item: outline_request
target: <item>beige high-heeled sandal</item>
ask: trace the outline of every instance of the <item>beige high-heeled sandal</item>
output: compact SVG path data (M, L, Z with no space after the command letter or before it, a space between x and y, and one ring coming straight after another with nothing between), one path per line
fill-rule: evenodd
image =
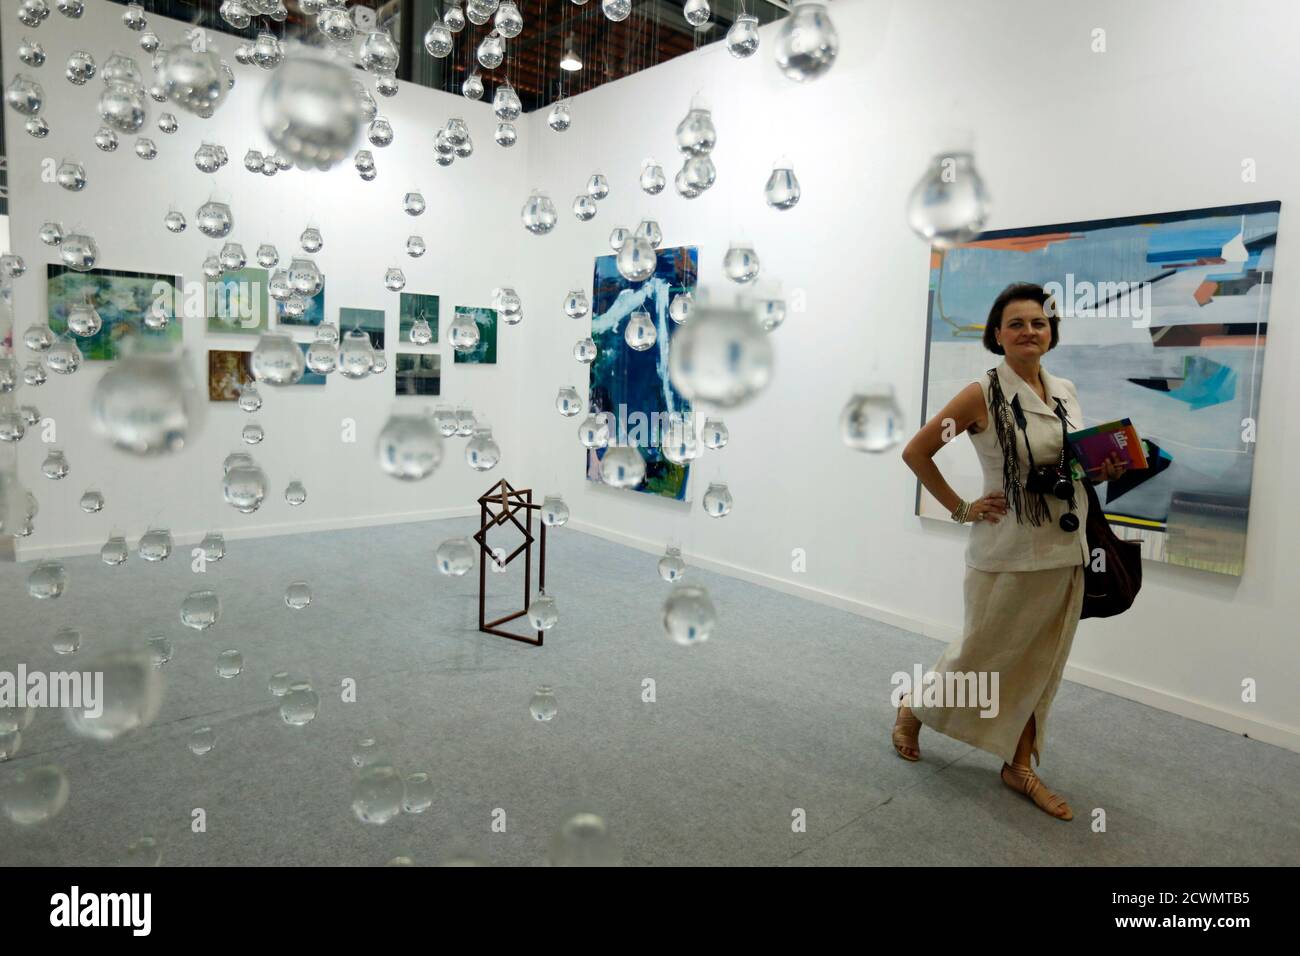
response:
M1040 809L1058 819L1068 821L1073 820L1073 813L1064 798L1047 789L1031 767L1023 767L1004 763L1001 773L1002 780L1008 787L1029 797Z
M894 748L901 758L911 761L919 761L920 755L918 738L922 723L912 712L906 704L901 704L898 709L898 716L892 731L891 737ZM904 752L904 748L913 752L913 756Z

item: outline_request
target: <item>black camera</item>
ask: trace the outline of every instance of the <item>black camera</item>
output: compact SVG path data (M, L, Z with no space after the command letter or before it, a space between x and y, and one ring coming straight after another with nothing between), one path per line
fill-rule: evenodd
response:
M1032 468L1028 473L1025 484L1027 489L1034 493L1044 495L1050 494L1061 500L1069 500L1073 493L1073 486L1069 473L1057 465L1039 465Z

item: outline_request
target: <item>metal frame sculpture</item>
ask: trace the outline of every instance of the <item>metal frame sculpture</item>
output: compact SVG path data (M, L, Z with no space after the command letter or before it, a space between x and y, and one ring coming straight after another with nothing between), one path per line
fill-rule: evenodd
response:
M538 630L536 640L504 630L500 626L527 614L531 601L532 546L535 540L532 530L532 512L541 508L540 504L533 503L531 489L514 489L504 478L478 498L480 509L480 529L472 536L480 546L479 599L479 631L536 646L543 646L543 632ZM489 622L485 619L487 563L489 558L499 567L503 569L522 553L525 559L524 594L524 609ZM499 560L487 543L488 530L508 522L513 523L524 536L524 542L503 559ZM541 530L538 569L538 592L545 592L546 525L539 521ZM525 512L526 525L520 521L516 514L521 510ZM498 506L500 511L493 511L493 506Z

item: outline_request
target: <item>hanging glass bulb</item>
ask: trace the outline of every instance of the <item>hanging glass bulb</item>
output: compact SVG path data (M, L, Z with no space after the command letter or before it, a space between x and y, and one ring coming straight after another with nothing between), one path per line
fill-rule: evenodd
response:
M641 222L636 230L636 235L645 239L650 243L652 247L657 248L662 244L662 232L656 220L646 219Z
M550 110L547 121L549 127L554 131L563 132L570 128L572 120L569 104L562 102L557 102Z
M239 464L229 468L223 478L223 496L226 502L242 513L252 513L258 510L265 497L267 486L266 474L251 461L247 464Z
M81 164L65 160L58 165L56 172L56 182L66 190L74 192L82 191L86 184L85 167Z
M760 267L760 262L750 243L743 241L732 241L723 260L724 274L733 281L739 283L747 283L752 281L757 277Z
M573 349L574 358L580 363L588 365L594 361L598 354L598 350L593 339L589 336L576 343Z
M513 122L518 119L521 112L522 106L520 99L510 83L506 81L496 89L493 99L493 112L500 121Z
M50 128L46 120L41 116L28 117L24 124L24 128L28 134L37 139L42 139L49 135Z
M478 72L474 72L465 79L462 85L462 95L466 98L472 100L480 100L484 93L484 88L482 79Z
M406 249L408 256L414 258L418 258L424 255L427 249L425 242L420 236L413 235L407 238Z
M251 445L260 443L264 439L265 433L263 428L259 423L251 422L243 426L241 437L244 442Z
M656 195L662 192L666 185L666 178L663 167L653 159L647 159L643 161L639 180L640 188L649 195Z
M513 124L503 122L498 124L494 137L495 141L500 145L507 148L513 146L517 140L517 132L516 128Z
M440 152L447 152L445 146L449 145L452 149L468 140L469 136L469 130L463 119L459 117L449 119L441 135L444 145L441 149L435 141L435 148Z
M288 333L266 331L260 337L251 358L251 370L256 381L276 386L292 385L299 381L304 373L305 361L303 353Z
M448 405L444 403L437 406L434 413L434 422L443 437L452 437L456 431L456 419L454 410Z
M62 242L64 234L63 229L60 223L52 221L47 221L42 226L39 232L39 237L41 242L49 246L57 246Z
M742 12L736 19L726 34L726 43L729 53L734 57L740 59L749 57L759 48L759 28L758 18L752 14Z
M444 11L444 22L450 31L454 33L459 33L464 28L466 21L465 15L459 4L458 0L453 0L451 6Z
M589 196L584 193L574 198L572 209L575 217L581 222L589 221L596 216L598 210L596 202Z
M587 186L587 194L593 199L598 200L602 200L608 196L610 187L607 179L602 173L594 173L589 179Z
M702 502L704 512L712 517L723 517L730 513L733 503L733 498L726 484L721 482L716 482L710 484L703 497Z
M373 155L369 150L361 149L356 154L354 160L354 166L363 177L375 171L375 166Z
M496 11L499 5L499 0L469 0L467 7L467 15L470 22L480 26L486 24Z
M822 2L795 2L793 10L782 22L776 41L775 59L779 69L788 78L797 82L808 82L825 74L832 66L838 52L838 35Z
M610 435L609 424L605 413L592 413L588 414L579 427L578 434L581 444L586 448L591 449L608 447Z
M403 208L406 213L411 216L419 216L426 210L426 203L424 198L420 192L412 191L405 194L403 201Z
M465 454L467 464L476 471L486 471L496 466L501 456L500 448L493 438L490 427L482 424L475 424L473 431L473 435L467 444Z
M140 456L156 456L180 451L201 427L206 411L206 402L201 397L191 372L188 356L179 350L169 355L129 349L98 382L91 398L91 423L96 432L118 449Z
M478 325L471 313L457 311L448 332L453 349L460 352L471 352L479 345L480 335Z
M697 303L689 323L681 327L673 337L669 357L669 373L673 386L686 398L710 403L726 408L741 405L766 387L770 381L773 369L773 349L771 340L754 319L752 312L741 309L729 309Z
M165 560L172 553L173 541L169 530L165 528L151 528L141 537L137 547L138 554L146 561L157 562Z
M389 291L394 292L400 291L405 287L406 281L403 271L399 268L394 267L387 270L385 276L385 286Z
M760 297L754 302L755 313L760 325L765 332L771 332L784 322L786 315L786 305L784 299L774 294L768 294Z
M445 575L458 577L462 576L472 569L474 561L474 549L467 538L452 538L441 543L435 551L435 561L438 571Z
M397 45L387 31L382 29L370 32L362 43L358 55L357 61L362 68L374 73L390 73L396 70L399 62L399 51Z
M137 139L135 146L135 152L141 159L148 160L154 159L157 155L157 148L151 139L141 137Z
M989 200L982 180L975 168L972 154L968 151L955 151L949 154L936 155L927 171L913 189L908 201L908 222L916 234L938 246L945 247L969 241L981 232L989 214Z
M354 380L363 378L370 374L374 365L375 353L368 335L359 329L354 329L345 334L339 347L338 370L343 377Z
M712 450L718 450L726 446L729 440L729 432L723 420L707 417L702 430L703 445Z
M428 415L404 415L392 414L378 437L377 453L381 469L390 476L405 481L416 481L429 477L441 462L443 454L443 442L433 418Z
M638 309L631 314L626 327L624 338L629 347L637 351L646 351L655 344L657 337L657 330L648 312L644 309Z
M695 430L693 416L689 414L671 413L668 429L661 439L661 449L665 458L677 465L685 465L699 457L702 452Z
M36 387L44 384L47 379L44 366L39 361L32 361L25 365L23 371L23 381L27 384Z
M231 272L241 270L246 264L246 255L241 244L234 242L227 242L223 246L219 256L222 269Z
M623 245L630 235L630 231L622 226L614 228L611 232L609 239L609 244L612 249L616 253L620 251Z
M558 412L565 417L573 417L579 414L584 407L578 392L574 386L564 386L559 389L555 403Z
M424 46L428 53L435 58L443 58L449 55L453 48L453 42L452 31L435 12L434 20L424 37Z
M494 69L502 64L504 57L504 40L494 31L483 38L476 49L476 58L480 65L487 69Z
M682 171L683 178L688 187L698 195L712 186L716 180L716 168L710 156L692 156L685 160Z
M203 143L196 151L194 158L195 167L201 172L208 173L214 172L221 167L219 155L213 144Z
M75 342L66 336L57 339L44 355L44 365L52 372L59 374L74 374L80 366L83 356Z
M896 446L903 438L902 413L895 399L893 387L887 384L879 384L854 394L843 409L840 420L841 435L845 444L854 450L875 453L885 452Z
M317 28L326 38L334 43L341 45L352 41L355 35L356 27L349 12L341 5L335 6L331 5L324 8L317 17Z
M67 328L70 333L82 338L90 337L98 333L102 327L102 317L89 301L81 303L75 303L69 306L66 319Z
M258 411L262 406L263 401L260 393L252 382L246 384L242 387L238 401L239 408L248 413L252 413Z
M701 156L709 154L716 145L717 133L711 117L710 110L694 104L686 116L679 124L676 130L677 149L683 154L689 156Z
M412 344L421 346L430 344L433 339L433 332L427 319L423 317L418 317L412 324L409 334L409 338Z
M540 514L542 523L548 527L558 527L566 524L570 516L570 510L561 495L547 495L544 499Z
M342 161L352 152L362 119L362 107L352 85L352 69L328 58L295 52L271 76L262 95L259 108L262 127L271 142L300 168L328 169ZM346 11L339 8L328 8L321 14L321 22L330 13L338 13L351 32L352 22Z
M250 26L252 13L240 0L223 0L219 9L219 13L222 19L237 30L241 31Z
M9 106L21 115L26 116L33 116L39 113L45 101L43 88L39 82L32 78L23 74L17 74L11 82L5 93L5 99Z
M534 235L544 235L552 231L558 219L557 213L553 203L545 193L534 190L529 199L525 204L522 211L522 221L527 231Z
M558 611L554 598L541 591L537 599L531 602L527 611L528 620L532 628L539 631L545 631L554 627L558 621Z
M196 226L204 235L214 239L225 238L231 231L233 227L233 217L229 204L215 201L209 201L199 208L196 215Z
M278 302L284 303L294 296L294 291L287 269L281 268L275 270L269 278L267 287L269 296Z
M42 473L47 479L56 480L64 478L70 471L70 467L63 452L57 449L52 449L47 456L41 466Z
M687 566L681 556L680 548L669 545L666 549L665 553L659 560L657 565L658 573L663 580L670 583L675 583L683 577Z
M12 411L0 411L0 441L11 443L21 440L27 431L22 417L19 413Z
M493 306L503 321L511 325L517 325L522 319L522 300L512 287L503 287L494 291Z
M387 72L376 74L375 85L376 92L385 97L391 97L396 95L399 90L399 85L395 73Z
M601 5L602 11L607 19L614 22L620 22L626 19L630 14L632 6L632 0L602 0Z
M105 126L99 128L94 136L94 142L97 148L104 152L111 152L116 150L119 144L117 134L111 129Z
M18 9L18 18L24 25L33 28L39 27L42 22L50 15L49 7L46 0L23 0Z
M669 316L676 324L682 324L688 319L694 304L693 292L685 290L672 297L669 308Z
M701 587L685 584L675 584L664 604L662 620L666 636L675 643L684 646L696 645L708 639L716 627L717 614L707 591Z
M305 354L305 366L311 371L318 374L326 375L336 370L338 363L338 349L334 343L328 340L317 339L310 343Z
M24 334L24 344L29 350L40 353L47 352L56 339L46 323L30 327Z
M698 30L705 28L711 18L711 11L708 0L686 0L683 9L683 14L686 21Z
M675 177L674 182L675 189L683 198L692 199L696 198L700 195L702 191L687 181L685 165L678 172Z
M268 269L275 267L279 262L278 252L274 246L265 243L258 246L256 253L256 260L261 267Z
M128 3L122 17L122 22L130 29L136 31L140 31L144 30L147 24L147 18L143 6L138 3Z
M96 75L96 64L92 54L84 50L75 50L69 56L65 65L65 76L70 83L77 86L83 86Z
M501 0L495 15L494 24L497 31L505 38L512 39L518 36L522 32L524 25L522 15L513 0Z
M89 272L95 268L95 261L99 259L99 245L88 235L80 233L68 233L59 245L59 257L68 268L75 272Z
M367 139L373 146L381 148L389 145L393 142L394 134L391 123L384 117L377 117L370 124L367 130Z
M657 258L654 248L645 237L629 235L617 253L616 266L620 274L629 281L642 281L654 274Z
M125 538L121 536L110 535L109 539L102 547L100 553L101 561L105 564L111 566L119 566L127 560L129 551Z
M584 290L570 290L565 299L563 308L566 315L573 319L583 319L590 313L590 302Z
M643 482L646 470L645 461L636 447L629 445L613 445L608 447L601 461L601 479L605 484L619 488L634 488Z
M198 546L202 549L206 562L212 562L220 561L225 555L225 542L223 534L219 532L208 532Z
M84 11L84 3L80 0L58 0L57 5L59 12L70 19L79 19L82 15Z
M472 436L476 422L472 411L468 405L459 405L456 411L456 424L457 422L456 435L459 437L467 437Z
M472 155L474 146L471 139L467 137L464 142L454 147L455 156L459 158L467 158Z
M42 45L37 41L33 41L28 38L24 37L18 47L18 57L26 65L34 68L42 66L47 58Z
M801 187L788 160L783 158L775 164L765 187L765 200L770 207L780 210L787 210L794 207L801 197Z
M288 278L293 293L308 298L315 296L321 289L323 282L323 277L313 261L303 257L295 257L291 260L288 272Z
M353 81L357 84L354 89L362 119L366 121L372 121L378 116L378 105L371 93L365 87L360 85L360 81ZM293 166L291 161L288 166ZM282 168L290 168L286 166Z

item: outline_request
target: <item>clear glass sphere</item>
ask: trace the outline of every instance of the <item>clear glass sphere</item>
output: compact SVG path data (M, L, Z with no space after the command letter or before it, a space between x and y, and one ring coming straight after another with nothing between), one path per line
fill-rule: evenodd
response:
M551 232L559 218L552 201L543 193L534 191L522 209L521 216L525 229L533 235L544 235Z
M554 719L558 711L555 696L550 686L544 685L537 689L530 701L529 710L534 720L541 722L548 722Z
M540 515L543 524L549 527L563 526L569 519L571 511L560 495L547 495L544 499Z
M453 538L442 542L437 549L435 555L436 566L441 574L458 577L462 576L472 569L474 562L474 549L470 542L467 538Z
M702 452L700 442L696 434L693 416L675 413L671 415L668 428L661 438L661 451L666 459L678 465L685 465L699 457Z
M710 417L706 417L702 430L702 439L705 446L712 450L718 450L726 446L729 440L729 431L723 420Z
M697 305L690 321L674 335L669 355L669 371L672 384L688 399L707 402L726 408L742 404L764 389L770 381L773 369L773 351L771 340L758 324L750 311Z
M654 247L644 237L629 235L617 253L616 266L620 274L629 281L644 281L654 274L657 262L657 257Z
M344 336L338 350L338 371L343 377L354 380L363 378L370 374L374 367L376 355L367 333L358 329L353 329Z
M658 572L663 581L674 583L680 580L685 573L687 566L681 556L680 548L668 546L664 555L659 559L657 566Z
M476 51L476 57L479 64L486 69L490 70L500 66L504 58L504 40L494 30L481 40Z
M822 2L797 2L789 15L782 22L777 36L775 57L778 68L788 78L797 82L808 82L824 75L832 67L838 52L838 35Z
M87 669L103 676L100 700L93 711L74 707L64 710L66 723L71 731L78 736L101 741L111 741L152 724L161 706L163 688L162 677L145 649L123 649L104 654L87 664Z
M572 117L571 110L568 104L562 102L554 104L549 112L547 122L549 127L554 131L561 132L568 130L572 123Z
M647 160L643 164L639 179L640 188L649 195L656 195L662 192L666 186L667 182L663 166L652 160Z
M602 0L601 7L604 16L611 21L616 22L620 22L627 19L630 14L632 7L632 0Z
M864 390L852 396L843 409L840 420L841 437L845 444L854 450L875 453L885 452L897 446L903 437L903 415L895 399L892 386L883 385Z
M619 226L614 228L611 232L609 239L609 244L611 248L615 253L619 252L624 244L631 234L629 230L624 227Z
M205 630L217 623L221 613L220 599L214 590L192 590L183 601L180 610L180 621L184 626L200 631Z
M676 139L678 151L688 156L703 156L711 152L716 145L717 133L709 110L701 108L692 108L676 128Z
M573 417L579 414L583 409L583 404L579 394L574 386L564 386L559 389L555 403L558 412L564 417Z
M393 414L379 435L377 453L381 469L387 474L404 481L416 481L429 477L442 460L443 444L439 429L431 415L401 415Z
M596 358L598 353L598 349L593 339L589 336L578 341L573 348L573 353L575 360L585 365L591 364Z
M760 39L758 25L758 18L751 14L742 13L735 20L726 35L726 43L728 51L733 57L740 59L747 58L757 51Z
M494 136L494 140L500 145L507 148L513 146L517 141L518 136L516 127L511 123L502 122L498 124Z
M610 430L608 420L604 413L589 413L580 425L578 430L578 434L581 444L587 449L602 448L608 447L610 436Z
M527 616L531 627L539 631L546 631L552 629L558 622L558 611L555 599L544 592L529 604Z
M252 513L258 510L265 497L267 488L267 479L265 473L258 467L250 463L233 466L227 471L223 479L223 495L226 502L242 513Z
M628 346L637 351L646 351L654 345L657 339L657 329L649 313L643 309L638 309L630 315L625 330L624 337Z
M360 129L362 106L353 88L350 68L329 58L296 53L289 57L274 71L261 97L259 111L262 128L277 150L281 150L300 168L328 169L342 161L352 152ZM327 14L336 14L351 32L352 20L341 8L328 8L320 15L323 22Z
M481 100L484 93L484 87L481 76L476 72L469 75L463 82L461 90L462 94L466 99L475 100Z
M973 240L983 229L989 214L989 199L970 152L955 152L949 155L938 155L913 189L908 200L908 221L915 234L938 246L946 247Z
M590 313L590 302L584 290L571 290L565 297L563 308L566 315L573 319L583 319Z
M615 445L607 448L605 454L601 459L601 479L605 484L619 488L634 488L643 482L645 475L645 461L636 447L628 445Z
M293 385L301 379L305 369L305 356L289 333L268 331L261 334L251 359L251 370L257 382L278 386Z
M473 351L479 343L480 339L479 327L472 314L468 312L457 311L448 332L449 338L454 350L462 352Z
M496 466L500 460L501 451L499 446L492 437L491 429L483 425L476 425L472 436L466 446L465 456L467 464L476 471L486 471Z
M119 359L99 380L91 397L90 416L93 429L118 449L140 456L153 456L178 452L200 430L206 414L206 396L201 395L191 371L188 355L180 351L171 354L131 351Z
M723 259L723 269L726 276L733 281L739 283L747 283L753 281L759 273L760 267L760 262L753 248L749 243L733 241Z
M663 606L662 620L665 633L674 643L684 646L699 644L709 638L716 626L717 614L707 591L702 587L685 584L675 584Z
M711 11L708 0L686 0L683 9L683 14L687 23L698 29L702 29L708 24L711 17Z
M441 59L449 55L453 48L453 39L452 30L435 14L435 18L424 36L424 47L431 56Z
M596 202L589 196L585 194L581 194L574 199L572 206L572 210L575 217L578 221L583 222L589 221L595 217L598 210Z
M306 582L298 581L289 584L286 588L284 599L285 606L293 610L301 610L306 608L312 603L312 592L310 587Z
M787 210L794 207L801 197L801 187L789 162L781 161L773 169L765 187L765 200L770 207L780 210Z

